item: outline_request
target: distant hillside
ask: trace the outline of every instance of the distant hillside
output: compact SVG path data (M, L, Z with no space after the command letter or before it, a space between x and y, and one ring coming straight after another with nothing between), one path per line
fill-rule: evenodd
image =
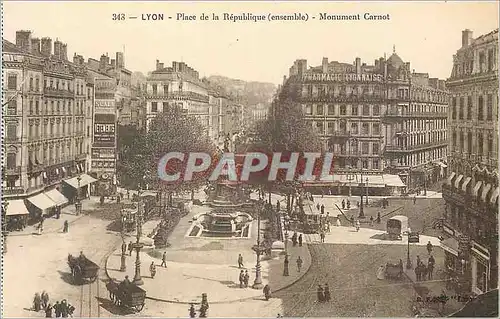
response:
M228 78L223 76L215 75L207 78L210 82L216 85L223 87L228 94L242 97L246 101L247 105L255 105L260 103L264 104L268 104L272 100L273 96L276 92L277 86L271 83L257 82L248 82L241 80Z

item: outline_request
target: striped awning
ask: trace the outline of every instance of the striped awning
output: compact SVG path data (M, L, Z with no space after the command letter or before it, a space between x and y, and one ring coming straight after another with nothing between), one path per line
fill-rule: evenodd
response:
M67 180L64 180L64 182L76 189L86 186L98 180L86 174L82 174L78 176L71 178ZM78 182L78 178L80 177L81 178L80 182Z
M482 201L486 201L486 197L491 188L491 184L486 184L483 189L482 192L481 197Z
M43 193L41 193L36 195L29 198L28 199L29 203L30 202L37 207L42 210L45 210L52 207L57 206L57 204L51 200L48 196Z
M30 213L27 209L23 200L10 200L6 202L8 203L6 215L9 216L22 215L26 215Z
M57 206L60 206L65 204L68 203L68 199L56 189L54 189L45 193L51 200L57 204Z
M478 181L474 187L472 195L477 197L479 192L479 190L482 184L482 181Z
M454 172L453 171L447 179L446 182L448 185L451 185L451 182L454 177L455 177L456 173Z
M462 187L461 187L463 191L466 191L467 190L467 186L470 182L472 178L471 177L467 177L462 185Z
M459 175L456 179L454 183L455 188L457 188L458 190L461 180L463 179L463 175Z
M440 242L440 246L446 251L456 256L458 256L458 253L459 245L457 240L453 238L449 238Z
M496 204L495 203L499 195L499 189L500 188L496 187L490 199L490 201L492 204Z

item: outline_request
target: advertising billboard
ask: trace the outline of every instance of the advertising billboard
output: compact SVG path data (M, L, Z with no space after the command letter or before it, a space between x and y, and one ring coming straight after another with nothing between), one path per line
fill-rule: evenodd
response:
M114 148L116 141L116 116L113 114L95 114L94 125L94 140L93 147L107 147Z

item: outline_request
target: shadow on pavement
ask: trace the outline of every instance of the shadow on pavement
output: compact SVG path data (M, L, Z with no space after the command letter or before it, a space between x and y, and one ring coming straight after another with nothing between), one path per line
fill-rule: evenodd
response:
M75 282L71 273L72 272L66 272L58 270L60 277L64 282L74 286L80 285L79 284Z
M382 240L389 241L402 241L402 239L391 239L388 235L384 233L385 234L376 234L370 237L370 239Z
M133 314L134 312L133 310L115 305L111 300L99 297L96 297L96 298L100 304L100 306L106 310L107 311L114 315L119 315L121 316Z

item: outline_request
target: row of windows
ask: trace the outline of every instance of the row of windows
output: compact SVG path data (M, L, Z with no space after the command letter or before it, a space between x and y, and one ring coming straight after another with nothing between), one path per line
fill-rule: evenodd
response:
M75 108L73 110L71 100L50 100L45 100L43 104L44 107L40 107L40 99L30 99L28 103L29 111L29 115L60 115L64 114L71 115L85 115L84 100L77 100L75 104ZM7 115L18 115L18 98L14 98L9 101L7 107ZM91 114L91 110L90 106L87 106L87 114Z
M341 169L353 168L358 169L363 168L361 169L366 169L379 170L380 168L380 160L376 159L359 159L349 160L342 158L334 162L334 167L337 167Z
M442 103L444 104L448 102L448 95L442 92L435 92L428 90L417 89L413 90L412 88L411 97L412 101L416 101L419 102L421 101L425 102L438 103Z
M62 121L59 123L47 123L43 125L39 124L29 125L28 128L28 139L49 138L62 137L66 136L70 136L74 134L83 134L84 132L85 123L82 121L75 121L75 123L67 122L69 123L63 123ZM17 133L18 129L18 125L14 124L7 124L6 137L7 140L18 140L19 138ZM91 127L87 126L87 137L90 137L90 128Z
M397 160L398 165L407 166L415 166L420 165L426 163L430 161L434 161L439 159L443 159L446 155L446 148L440 148L427 151L409 155L399 157Z
M358 144L346 145L349 143L339 145L334 143L329 142L328 147L329 151L343 155L357 155L361 153L361 155L379 155L381 147L380 146L380 142L360 142L361 147L359 149Z
M463 97L452 97L452 103L451 116L453 120L457 120L457 103L458 105L458 119L461 120L467 119L468 120L472 120L474 113L474 105L472 96L466 96L468 97L461 96ZM477 120L482 121L493 121L493 95L489 93L486 97L486 115L484 108L485 101L482 95L478 96L477 103ZM467 99L467 107L465 107L466 97ZM496 105L498 105L498 95L497 97L497 101Z
M402 131L404 131L410 133L417 131L424 130L422 131L437 130L446 130L447 126L447 121L444 119L437 120L436 119L432 120L410 120L405 122L403 126Z
M48 89L63 90L73 92L73 85L76 89L76 95L85 95L85 88L83 84L74 83L72 80L64 80L45 77L44 80L44 88ZM18 82L18 78L17 74L8 74L7 86L9 90L17 90ZM38 77L35 78L31 77L29 79L29 91L33 91L40 92L40 78ZM92 97L90 87L87 91L88 98Z
M338 125L334 124L337 122L324 122L312 121L313 129L319 130L318 131L323 133L326 124L326 134L333 134L334 131L338 131L347 132L348 124L350 129L349 132L354 135L360 134L359 123L346 123L345 121L341 121ZM370 126L373 127L371 131L372 135L381 135L380 124L378 123L361 123L361 135L370 135Z
M34 165L43 164L47 165L67 161L68 156L70 157L75 155L82 154L84 149L82 141L76 141L72 148L72 144L66 143L57 144L52 147L44 146L44 148L38 148L34 151L28 151L27 156L28 165ZM6 166L10 169L14 168L19 165L17 161L19 156L17 150L10 148L7 153L7 157Z
M401 137L400 139L401 145L405 146L412 145L412 146L431 143L442 142L446 141L446 130L441 132L440 132L417 133L409 136Z
M356 116L362 115L365 116L380 116L380 105L353 105L349 106L344 104L339 105L333 104L306 104L302 106L307 115L326 115L333 116L337 114L340 115L348 115L347 112L349 109L349 115ZM361 109L361 114L359 113Z
M455 72L456 72L455 76L470 75L479 72L479 73L490 72L494 70L495 62L496 61L495 54L495 49L489 49L486 57L486 51L480 51L479 54L472 55L478 57L478 60L475 60L478 62L477 69L474 68L474 62L475 62L474 58L463 61L454 65Z
M458 134L454 131L452 134L452 151L458 151L462 153L466 152L471 154L486 155L495 151L494 149L493 136L491 135L486 136L481 133L474 134L471 132L466 133L462 132ZM474 135L476 135L476 139L474 139ZM467 149L464 148L467 146Z

